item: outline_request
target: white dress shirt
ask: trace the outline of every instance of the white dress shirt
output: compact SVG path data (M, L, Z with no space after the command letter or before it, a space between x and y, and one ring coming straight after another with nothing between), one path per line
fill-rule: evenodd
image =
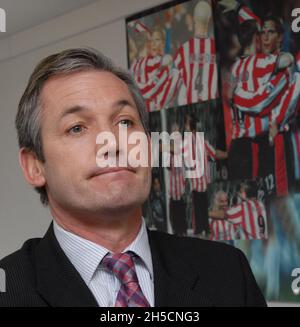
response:
M111 251L101 246L67 231L53 221L54 231L56 237L62 249L68 258L79 273L94 296L100 307L113 307L115 303L117 295L121 285L119 279L112 273L102 268L100 264L104 256ZM148 236L144 219L142 219L141 227L136 238L123 252L132 251L140 257L134 259L136 271L141 288L151 307L154 307L154 292L153 269L151 252L148 240Z

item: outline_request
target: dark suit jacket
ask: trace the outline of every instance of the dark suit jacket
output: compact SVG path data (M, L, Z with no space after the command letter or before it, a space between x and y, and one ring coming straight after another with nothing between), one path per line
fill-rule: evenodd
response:
M265 301L256 283L247 261L241 251L221 243L178 237L158 232L149 231L149 240L152 254L154 273L155 306L189 306L193 307L208 306L265 306ZM55 237L52 224L43 239L29 239L21 249L0 261L0 267L6 271L6 293L0 293L0 306L51 306L55 307L86 306L97 306L96 300L77 271L67 258Z

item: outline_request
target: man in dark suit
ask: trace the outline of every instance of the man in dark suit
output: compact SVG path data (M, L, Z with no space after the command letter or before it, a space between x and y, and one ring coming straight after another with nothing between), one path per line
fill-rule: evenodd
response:
M0 261L0 267L6 273L6 292L0 293L0 306L117 306L121 307L180 306L264 306L265 302L257 285L244 255L238 250L223 244L173 236L147 230L141 212L141 206L148 196L151 183L151 165L142 165L135 154L132 159L129 152L134 149L130 136L147 135L147 116L143 100L130 75L112 64L109 59L92 49L70 49L44 59L35 69L20 102L16 121L20 150L20 164L25 178L40 194L42 203L48 206L53 217L53 222L44 238L28 240L21 249ZM139 158L149 159L150 146L141 149Z

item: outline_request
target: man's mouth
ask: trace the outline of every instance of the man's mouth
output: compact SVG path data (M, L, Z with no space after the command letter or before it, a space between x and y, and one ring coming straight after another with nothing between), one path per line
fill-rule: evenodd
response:
M92 178L98 176L115 173L126 172L136 173L135 169L134 169L130 167L108 167L106 168L97 168L93 170L89 176L89 178Z

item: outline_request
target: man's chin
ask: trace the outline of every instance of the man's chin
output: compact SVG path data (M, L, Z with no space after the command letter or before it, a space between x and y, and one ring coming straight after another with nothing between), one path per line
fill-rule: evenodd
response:
M102 210L111 210L109 211L118 210L123 210L135 207L140 206L144 203L144 197L141 196L143 192L138 192L137 194L128 188L113 192L110 192L104 196L103 195L104 192L96 194L93 201L94 203L93 207Z
M96 215L98 213L102 215L105 214L109 215L110 217L115 216L116 218L119 217L126 212L130 212L136 210L141 207L142 204L138 202L128 201L126 201L128 202L115 200L114 202L107 202L104 204L95 206L93 211Z

